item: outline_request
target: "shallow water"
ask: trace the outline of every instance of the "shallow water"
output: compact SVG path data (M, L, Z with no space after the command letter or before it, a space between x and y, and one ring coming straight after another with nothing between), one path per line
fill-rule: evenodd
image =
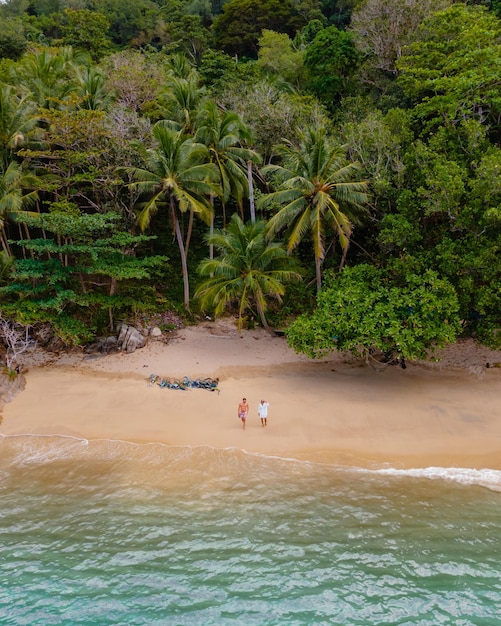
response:
M0 624L107 624L363 625L499 625L501 600L501 472L432 468L417 471L363 470L252 455L241 451L204 448L172 448L157 444L140 445L114 441L84 441L67 437L0 437Z

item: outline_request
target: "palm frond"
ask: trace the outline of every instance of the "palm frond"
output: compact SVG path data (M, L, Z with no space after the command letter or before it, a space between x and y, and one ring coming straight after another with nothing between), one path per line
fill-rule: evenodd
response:
M293 192L293 189L284 193L287 195L296 196L294 199L280 209L269 221L267 227L269 233L273 234L281 231L284 227L289 226L296 220L301 218L304 212L308 210L308 204L305 198L301 194L298 198Z

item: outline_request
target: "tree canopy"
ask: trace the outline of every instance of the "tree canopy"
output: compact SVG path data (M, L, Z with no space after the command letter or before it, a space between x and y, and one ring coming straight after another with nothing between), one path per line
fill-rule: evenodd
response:
M236 54L240 56L257 58L258 52L258 40L264 29L292 35L306 22L298 13L292 0L229 0L223 7L223 13L215 19L213 26L214 38L218 47L231 54Z
M302 352L311 357L319 357L335 349L352 353L367 358L373 354L408 359L424 358L428 350L453 342L460 331L457 296L453 287L430 269L422 273L379 270L375 267L361 264L353 268L344 268L340 275L329 277L323 290L319 293L317 307L312 315L302 315L292 324L288 332L288 342L298 352Z
M455 4L447 9L433 14L423 21L416 35L416 41L407 48L397 64L401 73L399 84L415 104L415 114L427 121L427 127L443 124L458 124L461 120L473 117L489 123L498 128L501 121L501 99L499 93L499 64L501 57L501 25L499 19L480 6L466 6L462 4Z

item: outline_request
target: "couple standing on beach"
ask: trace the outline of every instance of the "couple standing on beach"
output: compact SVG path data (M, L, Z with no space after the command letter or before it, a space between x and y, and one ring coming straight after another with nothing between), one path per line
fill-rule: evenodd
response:
M246 420L248 415L249 407L246 397L245 396L239 404L238 409L238 416L241 420L243 429L247 428L246 427ZM261 424L263 427L267 425L267 420L269 403L264 400L261 400L258 406L258 415L261 420Z

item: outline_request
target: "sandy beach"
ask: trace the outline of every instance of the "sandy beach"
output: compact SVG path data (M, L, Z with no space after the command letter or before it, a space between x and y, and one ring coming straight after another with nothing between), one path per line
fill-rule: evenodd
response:
M353 466L410 468L430 466L501 469L501 368L501 354L475 345L472 341L464 341L441 352L439 362L409 363L406 370L394 366L372 368L348 355L335 353L318 362L292 352L283 337L272 337L261 329L238 332L233 320L224 320L181 329L167 342L155 341L131 354L118 353L91 358L81 355L63 355L47 364L32 364L26 374L26 389L4 407L0 435L57 434L86 439L110 439L140 442L159 442L175 446L209 446L217 448L237 448L256 453ZM219 377L219 393L200 389L182 391L161 388L148 380L151 374L167 377ZM237 405L244 395L250 403L250 412L245 431L237 415ZM268 425L262 428L256 407L262 398L270 403Z

